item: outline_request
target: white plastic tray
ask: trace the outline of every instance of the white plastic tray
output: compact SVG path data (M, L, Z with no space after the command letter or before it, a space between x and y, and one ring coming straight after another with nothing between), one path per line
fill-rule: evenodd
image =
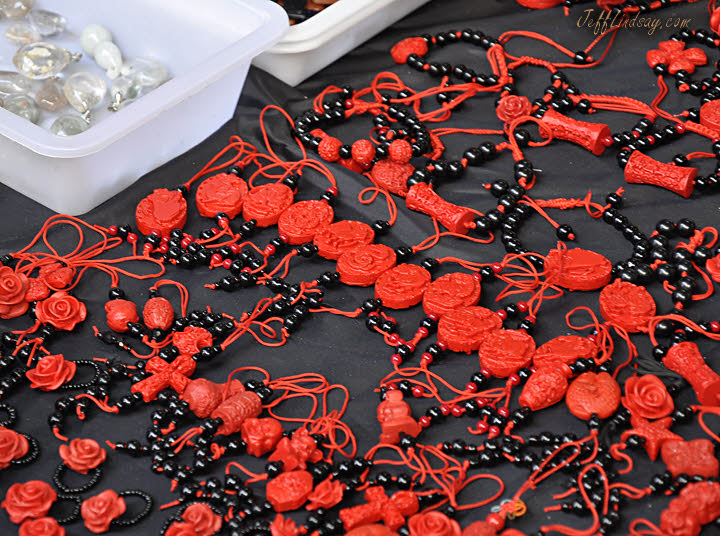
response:
M252 58L281 37L288 27L287 16L281 7L266 0L56 0L38 0L37 7L59 12L68 19L68 35L62 38L47 38L50 42L65 46L72 51L81 51L77 36L87 24L98 23L108 27L125 58L147 56L157 58L167 65L172 79L114 114L106 111L107 101L93 113L96 124L79 135L63 138L0 108L0 181L55 211L75 215L85 213L130 185L141 176L199 143L232 117ZM17 48L0 35L0 69L14 70L11 58ZM94 62L82 60L82 64L67 68L68 73L83 69L94 70Z
M339 58L420 6L430 0L341 0L305 21L290 27L283 39L253 60L254 64L290 85L294 86Z

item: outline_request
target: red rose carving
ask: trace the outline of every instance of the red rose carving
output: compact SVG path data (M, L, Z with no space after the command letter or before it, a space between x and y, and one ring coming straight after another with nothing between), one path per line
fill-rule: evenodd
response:
M39 275L38 279L42 280L47 286L54 290L61 290L69 286L75 276L76 272L75 268L56 262L51 264L43 266L39 271Z
M183 522L173 522L163 536L197 536L193 525L189 523Z
M187 355L191 356L198 352L203 348L212 345L212 336L208 331L203 328L195 326L188 326L181 332L177 332L173 333L172 340L173 345L177 347L181 355Z
M424 513L419 513L412 516L408 521L411 536L461 536L461 529L459 523L440 512L436 511L431 511Z
M26 520L20 527L19 532L19 536L65 536L66 533L64 528L52 517L42 517L42 518L31 520Z
M306 507L309 511L320 508L330 508L338 504L342 499L345 488L345 485L338 481L333 480L332 475L317 485L308 497L309 503Z
M270 527L271 533L272 536L297 536L301 533L295 522L291 518L286 518L281 514L277 514Z
M4 469L9 466L12 461L21 458L26 455L29 449L29 444L27 438L13 430L0 426L0 470Z
M194 528L196 536L211 536L218 532L222 526L222 518L214 512L207 504L201 503L196 503L189 506L183 513L181 517Z
M62 385L72 379L76 371L76 364L72 361L65 360L62 354L44 356L38 362L35 368L31 369L26 372L26 376L31 382L31 388L40 389L44 391L52 391L57 389Z
M4 500L0 506L6 510L12 523L19 524L25 520L44 517L57 499L57 494L47 482L36 480L21 483L17 483L12 485L8 490Z
M29 305L25 299L26 293L28 289L28 278L23 274L14 272L13 269L7 266L2 266L0 269L0 318L5 319L10 319L18 317L24 314L28 310Z
M86 474L91 470L96 468L106 460L107 454L105 450L93 439L72 439L68 445L60 445L59 450L60 456L67 467L79 473Z
M107 490L97 495L89 498L84 501L81 506L81 515L88 530L96 534L107 532L113 520L121 516L126 510L126 504L123 498L118 495L114 490Z
M107 324L109 328L116 332L121 333L127 332L129 328L127 323L137 323L139 320L136 304L131 301L119 299L109 301L105 304L106 318Z
M625 383L625 395L622 399L622 404L632 413L648 419L658 419L668 415L674 410L674 403L663 382L658 378L652 374L648 374L641 377L633 376L627 379Z
M87 313L85 304L63 291L53 293L49 298L38 303L35 310L36 318L43 323L48 323L57 329L61 330L70 331L74 329L77 323L85 320Z
M510 123L520 117L529 115L532 107L528 98L524 96L514 95L508 95L501 98L496 109L496 114L499 119L506 123Z

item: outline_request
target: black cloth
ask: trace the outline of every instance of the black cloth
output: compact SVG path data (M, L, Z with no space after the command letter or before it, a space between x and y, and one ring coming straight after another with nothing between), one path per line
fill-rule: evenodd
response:
M365 88L376 73L386 70L397 73L409 86L422 90L438 82L392 61L388 49L403 37L470 27L497 36L508 30L530 30L545 34L572 50L580 50L596 37L589 28L578 28L577 18L594 3L575 7L570 17L564 17L560 8L536 12L519 7L515 2L448 0L429 3L294 89L258 69L251 69L234 118L194 149L141 178L134 185L85 216L86 221L105 225L133 223L136 203L155 188L176 186L188 179L236 134L261 147L258 113L267 104L283 105L293 116L309 108L313 97L330 83ZM352 398L345 420L358 438L360 455L377 441L379 426L375 418L378 382L393 369L389 361L393 352L378 335L368 331L363 320L316 313L282 348L267 348L244 336L212 363L199 365L196 375L220 382L236 367L252 365L265 367L273 377L315 371L349 388ZM622 185L627 189L625 215L648 235L660 218L693 218L699 227L717 225L718 196L696 196L687 201L666 190L642 185L626 185L612 150L600 158L570 143L553 142L549 148L529 149L526 154L539 171L535 198L582 197L591 189L597 202ZM664 27L650 37L644 29L622 30L602 66L566 71L571 81L586 93L631 96L649 103L657 93L656 77L645 61L645 53L672 33ZM12 483L38 479L49 482L59 462L58 441L52 436L46 422L58 393L40 393L24 385L7 397L7 402L18 408L19 418L14 428L38 438L42 452L39 460L28 466L0 472L0 496ZM158 511L156 507L175 498L165 477L150 473L150 459L110 452L101 483L86 496L111 488L117 490L140 489L149 492L157 502L151 516L131 531L137 534L156 534L173 510ZM49 348L71 359L118 356L129 363L133 360L93 338L91 325L103 326L109 278L101 272L88 272L74 292L89 308L88 318L76 333L58 335ZM26 245L52 212L0 184L0 252L13 252ZM118 442L144 438L154 406L150 405L125 416L110 416L93 409L87 421L68 418L64 431L70 438L87 437ZM167 275L189 285L191 310L212 306L214 310L238 315L269 293L261 287L228 294L204 289L203 284L217 280L219 272L200 269L190 272L169 267ZM497 204L482 185L497 179L512 179L513 161L508 153L482 167L469 169L461 179L438 187L447 200L486 212ZM556 220L573 226L578 246L596 250L616 262L631 256L632 247L615 229L579 210L551 213ZM384 201L362 206L357 200L358 192L369 184L365 177L332 165L340 190L335 219L356 219L370 223L388 217ZM573 293L542 305L535 334L538 345L558 335L570 333L563 316L572 308L583 304L598 312L598 292ZM507 525L531 533L552 521L542 508L555 503L550 495L568 488L567 477L562 475L524 495L529 513ZM428 217L408 211L401 199L398 223L382 242L392 246L416 244L434 232ZM563 403L533 415L531 423L520 430L521 436L546 430L587 435L586 424L571 416ZM454 256L482 263L501 259L505 252L498 242L486 246L447 237L428 253L436 257ZM471 128L500 128L494 112L495 95L474 97L455 113L448 126ZM476 353L469 355L451 354L434 370L461 389L479 367ZM490 72L483 49L457 44L432 53L433 60L464 64L480 72ZM522 229L520 239L530 250L545 253L557 243L554 229L536 214ZM422 433L421 442L431 444L460 437L473 442L465 428L477 422L474 418L450 419ZM274 146L284 157L297 158L299 153L284 119L273 112L266 123ZM536 99L551 82L545 69L525 67L516 74L519 92ZM342 286L325 294L327 305L350 311L371 295L373 290ZM669 499L654 497L623 508L622 534L633 517L646 517L655 523ZM710 142L693 135L652 152L653 157L668 162L674 154L710 150ZM704 3L678 5L651 15L664 21L673 15L692 19L691 27L708 26ZM640 450L633 473L621 479L644 488L653 474L666 470L661 460L652 464ZM334 267L334 263L321 260L293 262L289 282L307 281ZM556 50L526 39L514 39L507 49L516 56L525 53L558 61L565 60ZM528 476L528 472L507 464L491 470L504 479L507 488L500 498L510 497ZM445 137L447 158L460 158L464 150L490 138L455 135ZM609 123L614 133L630 129L640 117L604 111L588 119ZM347 143L367 135L370 119L362 118L344 124L333 133ZM308 171L302 181L297 199L318 199L328 181ZM396 313L401 335L411 337L424 316L419 306ZM671 92L662 106L673 113L698 105L697 98L679 94L670 79ZM714 297L693 305L688 312L693 319L717 319L719 299ZM149 283L123 278L120 287L141 307L146 299ZM475 502L496 492L494 483L477 483L459 496L462 502ZM196 235L213 223L198 216L191 202L186 230ZM481 304L495 309L494 296L502 289L499 283L484 284ZM551 519L580 528L589 527L590 520L556 512ZM718 347L704 339L698 342L709 364L717 369ZM656 282L651 288L661 313L668 312L673 304ZM490 506L458 514L462 525L487 516ZM677 425L672 429L687 438L704 437L698 425ZM2 330L27 328L28 318L0 322ZM676 399L679 407L696 401L692 390L686 387ZM0 534L17 533L4 511L0 516ZM717 54L706 49L710 65L699 69L698 77L710 76ZM641 355L649 357L650 346L646 337L635 337ZM71 233L52 232L55 242L70 245ZM429 402L412 400L413 414L421 416ZM113 401L126 393L129 385L117 385L110 396ZM275 229L256 235L261 246L274 237ZM624 361L626 349L618 340L615 361ZM85 533L79 522L68 527L68 534ZM177 297L169 289L161 292L177 305ZM258 470L262 466L244 457L242 461ZM409 363L418 363L423 343ZM58 517L67 503L52 508ZM701 175L713 172L701 162ZM457 270L449 264L438 273ZM263 485L254 485L261 497L264 493ZM282 409L290 415L299 408Z

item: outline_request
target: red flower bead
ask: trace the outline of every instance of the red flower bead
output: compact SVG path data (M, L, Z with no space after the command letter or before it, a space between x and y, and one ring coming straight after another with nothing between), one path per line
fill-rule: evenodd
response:
M48 298L40 302L36 306L35 312L38 322L49 324L59 330L70 331L74 329L77 323L84 321L87 315L86 305L64 291L60 291L54 293Z
M19 536L65 536L66 532L64 528L52 517L42 517L42 518L31 520L26 520L20 527L19 532Z
M72 379L76 371L76 366L75 362L65 360L62 354L50 355L41 358L33 369L29 369L26 373L26 377L31 381L30 387L45 391L52 391L57 389L62 385Z
M338 481L333 480L332 475L317 485L308 497L309 503L306 507L309 510L314 510L320 508L330 508L338 504L342 499L345 488L345 485Z
M410 143L403 139L398 139L391 142L388 149L388 157L394 162L400 164L407 164L411 159L413 155L412 152L412 147Z
M414 514L408 521L408 526L411 536L461 536L462 531L458 522L450 518L446 515L438 511L429 511L429 512Z
M20 434L13 430L0 425L0 470L4 469L9 466L12 461L24 457L27 453L29 449L29 444L27 439L24 435Z
M650 373L641 377L633 376L627 379L624 387L625 391L625 395L622 399L622 404L633 414L649 419L658 419L668 415L674 410L674 402L663 382L658 378Z
M136 305L132 301L120 299L108 301L105 305L107 326L114 331L120 333L124 333L128 331L128 323L135 323L139 321Z
M57 494L47 482L36 480L21 483L17 483L12 485L8 490L4 500L0 505L8 513L11 522L18 524L22 523L25 519L32 519L44 517L50 509L52 505L57 499Z
M222 526L222 518L211 509L209 505L202 503L196 503L190 505L183 513L181 517L192 526L195 532L195 536L211 536L217 533Z
M184 522L173 522L163 536L197 536L194 526L190 523Z
M415 54L421 57L428 53L428 45L424 38L418 37L411 37L403 40L394 45L391 49L391 56L396 63L400 64L405 63L410 55Z
M10 319L18 317L24 314L28 310L29 305L25 298L29 284L28 279L24 274L16 273L9 266L2 266L0 269L0 318L5 319Z
M106 460L107 454L105 450L93 439L72 439L68 445L60 445L59 450L60 456L67 467L82 474L86 474L91 470L96 468Z
M107 490L97 495L89 498L84 501L81 506L81 515L88 530L96 534L107 532L109 530L111 522L121 516L126 510L126 504L123 498L118 495L114 490Z
M501 98L496 109L496 114L499 119L506 123L510 123L516 119L530 114L532 106L528 98L524 96L514 95L508 95Z
M281 514L277 514L270 527L271 536L299 536L300 531L295 522L291 518L286 518Z
M694 72L696 66L707 64L707 57L704 51L698 48L692 48L686 49L686 44L681 41L663 41L658 44L658 49L648 51L646 55L647 62L652 69L659 64L664 64L668 66L668 72L675 75L679 70L684 70L690 73Z

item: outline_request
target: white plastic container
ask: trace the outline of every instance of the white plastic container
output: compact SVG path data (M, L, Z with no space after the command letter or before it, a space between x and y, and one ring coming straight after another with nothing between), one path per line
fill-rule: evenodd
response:
M283 39L254 59L253 64L272 74L293 87L339 58L417 8L430 0L340 0L303 22L290 27Z
M5 110L0 108L0 181L55 211L75 215L85 213L127 187L144 174L195 146L232 117L252 58L281 37L288 27L287 16L280 6L266 0L86 0L39 0L36 7L57 11L68 19L68 31L60 38L48 38L50 42L63 46L74 52L81 50L77 36L86 25L96 22L107 27L126 58L149 56L166 63L172 79L114 114L106 110L108 99L93 112L94 124L87 131L72 137L60 137ZM0 69L15 70L11 62L16 47L0 36ZM85 59L65 70L67 74L80 70L89 70L102 75L92 60ZM188 178L197 170L187 169ZM178 184L187 178L178 177Z

